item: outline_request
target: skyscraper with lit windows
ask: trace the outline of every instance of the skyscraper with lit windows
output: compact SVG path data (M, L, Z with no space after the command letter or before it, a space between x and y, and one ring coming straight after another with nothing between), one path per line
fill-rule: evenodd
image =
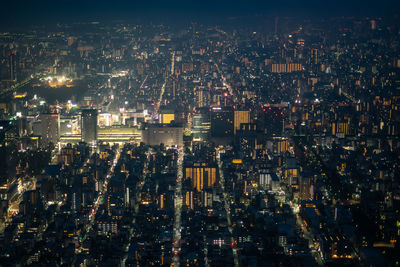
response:
M96 142L97 138L97 110L93 109L89 109L85 110L82 110L81 121L81 125L82 141L83 141L87 143L91 143Z

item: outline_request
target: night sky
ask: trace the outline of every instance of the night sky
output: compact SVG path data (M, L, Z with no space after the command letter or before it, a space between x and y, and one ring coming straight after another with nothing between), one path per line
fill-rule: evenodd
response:
M252 0L242 1L233 0L213 1L209 0L199 1L180 1L176 0L168 1L153 0L139 1L129 1L115 0L111 1L99 0L80 1L76 0L59 0L55 1L43 0L33 1L17 0L15 1L8 1L2 4L0 21L2 25L17 25L58 22L76 20L82 21L96 19L133 19L137 18L155 20L203 19L205 20L231 16L260 14L265 15L297 15L320 16L353 15L360 16L393 14L400 11L400 1L392 0L358 0L306 1L296 0L256 1Z

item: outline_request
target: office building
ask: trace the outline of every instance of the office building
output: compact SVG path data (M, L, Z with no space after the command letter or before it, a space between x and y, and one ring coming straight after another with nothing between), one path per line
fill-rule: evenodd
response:
M199 109L197 113L193 115L193 123L192 128L193 140L196 141L201 141L208 140L210 136L211 123L210 118L210 114L208 109Z
M232 137L234 132L234 112L233 112L232 108L226 107L220 108L222 107L213 107L211 113L211 136L214 137Z
M271 72L274 73L287 73L299 71L302 71L302 65L297 63L290 63L288 64L271 64Z
M164 124L169 124L174 122L175 120L175 112L172 110L161 109L159 115L159 123Z
M250 123L250 111L246 110L235 110L234 113L234 135L236 135L236 132L241 129L240 125L243 123Z
M82 110L81 121L81 127L82 141L86 142L87 143L92 143L97 141L97 110L93 109L88 109L86 110Z
M264 109L260 115L260 123L261 129L263 129L265 134L267 134L267 136L281 136L283 132L284 128L284 113L282 109L278 107L269 107Z
M312 177L308 177L300 176L298 180L299 180L299 200L312 200L313 198L313 184Z
M163 144L166 146L183 146L183 127L179 125L170 125L152 124L154 125L149 125L143 130L142 135L142 141L149 145L158 145Z
M310 64L315 65L319 64L318 63L318 49L314 48L310 50Z
M12 81L16 82L17 80L17 56L16 52L14 52L9 55L9 73L10 81Z
M217 181L217 170L216 166L207 164L208 163L201 163L197 162L195 163L186 165L184 171L184 175L185 179L190 179L192 187L198 191L196 192L200 192L205 188L209 188L213 186Z
M40 114L39 117L39 126L42 144L45 146L49 145L51 143L55 144L59 141L60 135L60 121L59 114Z

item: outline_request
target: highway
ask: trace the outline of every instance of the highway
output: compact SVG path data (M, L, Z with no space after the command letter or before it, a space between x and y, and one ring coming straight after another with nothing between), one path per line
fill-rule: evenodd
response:
M177 169L178 167L177 173L177 177L174 195L174 214L175 212L173 231L173 249L172 247L173 255L173 266L179 266L180 261L179 260L179 253L181 249L180 245L181 237L181 225L182 219L181 221L182 203L182 192L183 166L183 162L184 156L183 147L178 150Z
M27 85L28 84L32 82L35 78L39 78L43 77L43 74L35 74L31 76L20 82L16 84L15 84L9 88L6 89L1 92L0 95L1 96L8 93L13 92L14 92L20 88Z
M15 92L18 89L30 83L35 78L30 77L26 79L14 85L9 88L4 90L4 91L0 93L3 94L11 92Z

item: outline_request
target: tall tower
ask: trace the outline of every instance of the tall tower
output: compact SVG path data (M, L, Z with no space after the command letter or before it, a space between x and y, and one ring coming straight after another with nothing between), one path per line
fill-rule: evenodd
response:
M87 143L92 143L97 141L97 110L95 109L85 109L87 110L82 110L81 121L81 125L82 141L86 142Z
M277 36L278 32L278 22L279 18L277 17L275 17L274 24L274 36Z
M10 81L12 81L16 82L17 80L17 57L16 52L12 52L9 56L9 73Z

